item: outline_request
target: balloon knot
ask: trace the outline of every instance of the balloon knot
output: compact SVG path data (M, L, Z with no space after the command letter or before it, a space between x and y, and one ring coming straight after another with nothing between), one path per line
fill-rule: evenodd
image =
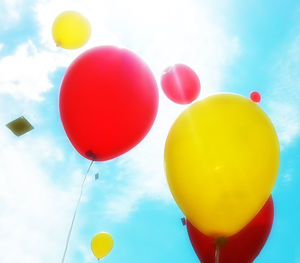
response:
M215 241L214 241L217 246L221 248L221 247L225 246L227 242L227 238L225 237L218 237L220 238L216 238Z
M88 150L85 154L86 157L93 160L94 161L96 161L98 159L97 155L90 150Z

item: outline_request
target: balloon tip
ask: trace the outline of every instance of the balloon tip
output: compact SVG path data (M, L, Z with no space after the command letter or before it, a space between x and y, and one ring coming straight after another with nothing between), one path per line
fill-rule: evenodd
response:
M185 226L186 224L186 219L185 218L181 218L182 225Z
M97 156L93 151L89 150L87 152L86 150L85 156L90 159L94 161L95 161L99 158Z
M215 242L216 246L221 247L225 246L227 242L227 238L225 237L219 237L215 239Z

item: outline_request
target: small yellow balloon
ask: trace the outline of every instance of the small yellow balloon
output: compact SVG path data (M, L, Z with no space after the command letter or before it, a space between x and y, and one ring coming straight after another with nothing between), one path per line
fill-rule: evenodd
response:
M170 129L165 146L165 170L169 186L175 200L185 215L198 230L210 236L217 237L233 235L243 228L259 211L269 197L277 177L280 155L279 144L276 132L269 118L259 106L248 99L238 95L230 94L218 94L207 98L192 105L181 114Z
M113 239L111 235L107 233L98 233L98 234L94 236L91 242L91 249L93 253L97 259L100 259L104 257L109 254L109 253L113 247Z
M88 20L83 16L79 13L74 11L67 11L60 14L55 20L52 27L52 32L53 38L57 46L67 49L74 49L82 47L85 43L89 40L91 32L91 28Z

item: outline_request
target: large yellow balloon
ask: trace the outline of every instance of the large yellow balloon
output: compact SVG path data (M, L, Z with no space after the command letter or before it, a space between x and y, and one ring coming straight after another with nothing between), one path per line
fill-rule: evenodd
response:
M88 20L83 16L79 13L74 11L67 11L60 14L55 20L52 27L52 32L53 38L57 46L67 49L74 49L79 48L85 44L89 40L91 32L91 28Z
M92 240L91 243L91 249L93 253L97 259L100 259L108 255L111 250L113 246L113 239L110 234L106 233L100 233L96 235L95 235Z
M256 215L270 195L276 179L279 166L280 151L277 135L273 126L268 117L258 105L248 99L238 95L230 94L219 94L207 98L192 105L181 114L171 128L165 146L165 169L170 189L176 202L186 216L196 228L207 235L216 237L233 235L240 230Z

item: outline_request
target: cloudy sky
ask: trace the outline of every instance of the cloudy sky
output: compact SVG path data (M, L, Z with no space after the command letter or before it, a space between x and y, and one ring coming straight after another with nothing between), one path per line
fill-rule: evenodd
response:
M61 261L67 233L80 189L80 185L89 163L74 150L63 130L58 111L58 97L60 84L66 69L72 60L88 48L101 45L114 45L127 48L138 54L150 67L159 83L161 73L166 67L175 63L185 63L194 69L199 76L202 88L199 100L215 92L234 92L248 97L251 91L258 90L262 96L261 106L271 118L279 136L281 148L281 165L273 195L275 208L275 220L269 240L257 259L256 263L300 263L299 227L300 215L298 189L300 185L299 171L300 145L300 4L298 0L241 1L237 0L154 0L150 1L138 0L0 0L0 198L0 240L1 262L52 263ZM96 262L90 250L90 241L94 234L104 231L111 233L115 241L115 246L104 262L137 262L192 263L198 260L191 246L185 229L180 222L182 214L174 202L168 189L163 170L163 155L164 143L170 127L176 118L186 107L173 104L160 90L160 102L158 116L151 131L142 143L126 154L112 161L94 164L87 182L65 262ZM77 50L65 50L57 48L52 40L51 29L55 16L66 10L76 10L88 18L92 27L92 35L88 44ZM36 129L17 139L7 128L5 124L22 115L29 119ZM94 181L93 174L100 172L100 180Z

